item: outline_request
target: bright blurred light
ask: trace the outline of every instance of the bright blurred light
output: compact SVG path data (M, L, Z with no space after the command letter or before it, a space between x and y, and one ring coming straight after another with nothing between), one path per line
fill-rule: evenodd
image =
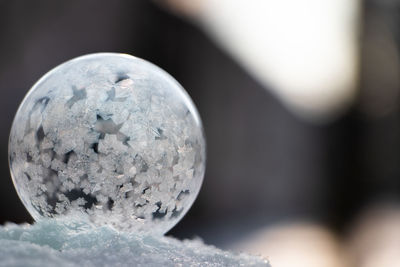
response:
M366 267L387 267L400 266L400 205L377 205L379 206L372 207L362 216L361 216L351 232L351 237L348 246L347 251L349 259L353 266Z
M340 252L339 245L334 235L326 229L320 226L312 224L301 223L299 224L292 224L270 227L257 231L247 237L240 242L233 245L233 249L237 251L244 251L264 256L268 259L273 267L345 267L346 265Z
M352 101L356 92L358 57L357 41L358 37L358 26L359 0L247 0L202 0L201 10L197 17L211 35L236 58L263 84L274 91L288 107L301 115L311 118L327 118L336 116L338 112L343 111Z

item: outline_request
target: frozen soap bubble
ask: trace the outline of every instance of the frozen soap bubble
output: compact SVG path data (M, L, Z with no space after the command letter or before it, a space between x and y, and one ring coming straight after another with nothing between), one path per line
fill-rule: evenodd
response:
M109 225L119 230L164 233L173 227L186 213L194 201L202 184L205 168L205 141L200 118L194 105L185 90L167 73L149 62L129 55L110 53L99 53L79 57L61 64L42 77L29 92L18 109L12 126L9 143L9 161L13 182L22 201L35 220L51 217L84 220L97 225Z

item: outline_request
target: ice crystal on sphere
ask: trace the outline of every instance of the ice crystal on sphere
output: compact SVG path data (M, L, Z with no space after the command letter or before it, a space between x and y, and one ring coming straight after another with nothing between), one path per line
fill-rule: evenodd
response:
M43 218L68 216L88 221L96 225L110 225L119 230L164 233L173 227L189 209L198 194L203 179L205 167L205 142L200 118L194 105L184 89L167 73L149 62L129 55L110 53L98 53L75 58L56 67L40 79L29 92L18 109L11 130L9 145L9 161L13 182L22 201L35 220Z

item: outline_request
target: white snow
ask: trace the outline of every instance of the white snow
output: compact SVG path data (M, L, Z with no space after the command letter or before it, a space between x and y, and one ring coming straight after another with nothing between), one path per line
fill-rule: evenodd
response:
M119 232L107 226L95 227L86 224L75 222L68 222L54 219L40 221L32 225L24 225L8 224L0 227L0 266L38 266L42 267L51 266L61 267L66 266L188 266L262 266L269 267L268 261L262 258L245 254L236 254L203 244L201 240L188 240L182 241L169 237Z

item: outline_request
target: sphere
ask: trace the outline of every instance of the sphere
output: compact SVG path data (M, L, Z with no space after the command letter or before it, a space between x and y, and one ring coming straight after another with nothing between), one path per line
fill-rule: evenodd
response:
M167 73L149 62L126 54L108 53L97 53L76 58L59 65L41 78L26 95L15 116L9 139L9 161L12 178L19 196L27 209L35 220L43 218L61 218L86 221L95 225L109 225L118 230L159 233L163 234L173 227L186 213L194 201L201 187L205 169L205 141L201 121L197 111L186 91Z

